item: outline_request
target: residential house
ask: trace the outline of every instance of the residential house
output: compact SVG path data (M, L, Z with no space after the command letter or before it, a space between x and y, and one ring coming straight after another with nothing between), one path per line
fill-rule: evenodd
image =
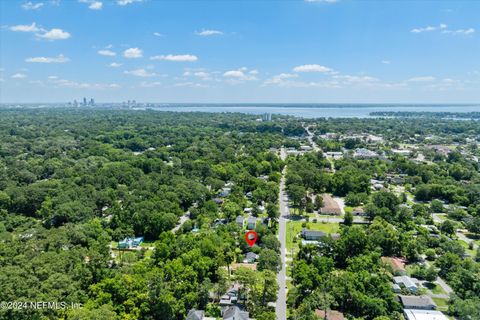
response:
M244 208L244 213L248 214L249 215L252 213L253 209L254 208L248 207L246 208Z
M321 231L317 231L313 230L303 229L301 232L301 237L306 240L316 241L320 241L322 238L326 236L326 234L325 233Z
M245 256L245 260L244 258L243 263L254 263L257 259L258 261L259 256L253 252L248 252Z
M256 226L256 218L252 216L249 216L247 222L247 229L250 230L254 230Z
M328 194L324 194L323 196L322 194L323 200L323 205L320 209L320 213L322 214L331 215L339 215L342 213L341 209L336 201L329 195Z
M418 280L405 275L403 276L396 276L393 278L394 282L400 286L403 286L410 291L410 292L415 293L418 291L418 287L416 283L418 282Z
M326 152L326 156L329 157L330 157L336 160L343 158L343 152L339 152L329 151L330 152Z
M408 309L403 309L405 317L406 320L448 320L449 318L442 313L442 312L434 310L428 310Z
M227 197L229 196L231 192L231 188L229 187L223 187L219 195L221 197Z
M354 158L365 159L369 159L378 158L379 156L376 152L363 148L357 148L354 153L353 156Z
M118 249L129 249L136 248L141 245L142 242L143 244L144 239L143 237L139 237L133 238L128 237L123 240L119 242L118 243Z
M438 307L437 306L430 296L425 295L417 296L412 296L400 295L398 296L401 302L405 309L413 309L430 310L434 310Z
M344 320L345 318L342 312L334 310L327 310L327 312L326 312L323 310L316 309L315 311L315 315L321 319L334 320Z
M243 229L244 227L244 220L245 220L243 216L237 216L236 220L235 221L238 226Z
M381 261L385 264L389 265L392 269L395 275L406 276L407 272L405 268L405 262L403 259L392 257L381 257Z
M250 316L249 318L249 313L245 311L241 311L239 307L237 306L232 306L224 310L222 313L222 319L225 320L251 320Z
M364 207L355 207L354 209L353 207L352 213L353 215L358 216L365 216L366 214L363 208Z

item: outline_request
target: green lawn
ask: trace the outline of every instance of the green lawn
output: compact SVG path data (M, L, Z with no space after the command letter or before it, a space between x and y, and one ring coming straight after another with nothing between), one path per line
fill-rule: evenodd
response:
M429 282L425 282L427 283L424 283L424 286L430 290L433 294L446 294L446 293L442 288L441 286L436 283Z
M432 298L432 299L437 305L439 311L446 311L448 308L448 301L447 299L437 298Z
M475 257L476 253L476 251L474 250L469 249L469 245L465 242L461 240L457 240L457 242L461 244L465 249L466 253L468 253L470 256Z
M286 240L286 248L290 253L295 243L298 247L299 239L297 239L297 243L293 242L294 237L300 233L303 228L301 221L287 221ZM321 231L329 234L338 232L340 228L338 223L326 223L316 222L318 223L308 222L306 228L307 229Z

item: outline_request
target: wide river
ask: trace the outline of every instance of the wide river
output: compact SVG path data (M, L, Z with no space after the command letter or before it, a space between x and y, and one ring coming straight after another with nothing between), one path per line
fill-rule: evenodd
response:
M480 104L476 105L379 105L375 105L327 104L163 104L157 105L151 109L162 111L193 112L213 112L217 113L230 112L235 112L253 114L262 114L267 113L296 116L307 118L330 117L334 118L347 117L352 117L363 118L370 117L370 112L383 111L399 111L422 112L480 112Z

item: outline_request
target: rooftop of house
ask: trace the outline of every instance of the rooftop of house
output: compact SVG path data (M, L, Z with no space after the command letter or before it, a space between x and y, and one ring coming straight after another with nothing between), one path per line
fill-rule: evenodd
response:
M190 320L203 320L204 316L204 311L202 310L191 309L188 313L187 318L185 319Z
M301 234L302 236L307 237L322 237L326 235L324 232L320 231L304 229L302 229Z
M334 310L329 310L326 312L323 310L316 309L314 314L322 319L325 319L325 315L328 320L344 320L345 318L342 312L341 312Z
M448 320L448 319L442 312L434 310L428 310L408 309L404 309L404 313L406 318L406 320Z
M232 306L225 310L225 312L223 314L223 319L226 320L249 320L249 313L244 311L242 311L236 306Z
M341 210L338 204L331 196L327 194L323 194L322 196L323 200L323 205L321 209L321 212L332 212L341 213Z
M436 307L436 305L434 301L433 301L431 297L425 295L419 296L415 296L399 295L400 300L404 306L419 308L423 308L427 307L432 306Z
M405 265L404 260L400 259L401 258L389 257L381 257L381 260L382 262L391 266L394 272L398 271L402 272L405 271Z

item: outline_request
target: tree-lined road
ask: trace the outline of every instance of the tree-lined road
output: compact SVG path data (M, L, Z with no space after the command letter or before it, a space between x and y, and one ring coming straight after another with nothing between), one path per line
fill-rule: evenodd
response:
M282 172L282 176L280 184L279 205L280 209L279 226L279 233L278 235L280 243L281 263L282 266L280 270L277 275L277 281L279 286L279 290L276 305L276 320L286 320L287 313L286 296L287 292L286 291L286 226L287 218L289 214L288 203L285 199L286 199L285 185L285 180L286 166ZM286 153L283 147L281 150L281 156L282 160L286 160Z

